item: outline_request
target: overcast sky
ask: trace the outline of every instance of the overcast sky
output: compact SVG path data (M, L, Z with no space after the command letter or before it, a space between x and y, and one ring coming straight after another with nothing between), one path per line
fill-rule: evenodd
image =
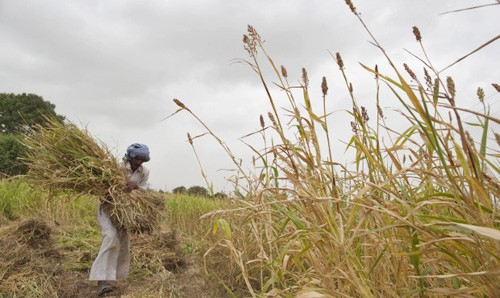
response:
M180 186L205 185L195 156L186 138L188 132L193 136L205 132L202 126L186 113L180 113L164 121L160 121L178 109L171 99L178 98L193 110L240 157L249 162L251 151L239 141L239 137L259 129L259 115L270 111L267 98L256 74L245 64L233 63L234 59L248 58L241 41L248 24L253 25L265 41L265 46L277 65L285 65L291 82L299 82L303 66L310 75L310 87L320 101L321 76L327 76L330 88L327 109L333 113L332 138L340 155L343 151L343 144L350 136L350 121L343 110L350 109L350 102L337 66L330 53L341 53L360 105L365 105L375 118L373 76L360 68L359 62L371 66L379 64L380 69L392 75L380 52L368 42L369 37L343 0L67 0L0 0L0 92L15 93L34 93L56 105L56 111L77 125L86 126L92 135L105 143L118 156L122 156L128 145L135 142L144 143L150 147L152 160L146 164L151 170L150 183L153 188L167 190ZM423 65L404 50L423 56L412 32L412 26L419 26L428 53L435 66L441 69L499 34L500 5L462 12L440 15L444 12L494 2L465 0L353 0L354 4L373 33L399 66L405 61L421 77ZM500 83L499 42L496 42L443 73L452 76L457 86L457 105L468 108L479 108L476 93L477 87L484 88L488 103L496 117L500 117L499 97L490 83ZM196 149L209 180L213 182L216 190L231 191L230 185L224 181L231 173L223 169L235 168L222 149L212 138L204 137L195 140ZM390 109L396 98L382 99L384 109ZM281 95L276 88L273 93L277 98Z

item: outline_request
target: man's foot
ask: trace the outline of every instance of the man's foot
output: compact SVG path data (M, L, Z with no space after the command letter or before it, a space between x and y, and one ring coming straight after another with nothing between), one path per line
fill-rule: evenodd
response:
M98 286L97 295L100 297L106 296L106 295L114 290L112 286L106 281L98 281Z

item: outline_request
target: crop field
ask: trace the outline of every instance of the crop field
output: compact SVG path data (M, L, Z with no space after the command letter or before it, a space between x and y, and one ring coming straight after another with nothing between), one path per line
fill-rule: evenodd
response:
M279 65L268 52L256 28L249 26L242 40L249 59L242 61L255 72L268 100L268 114L260 117L260 130L245 135L250 139L258 138L259 142L244 142L254 154L253 169L245 168L222 139L198 116L196 106L187 106L182 99L173 99L177 111L170 116L192 118L206 130L204 137L212 137L234 163L233 191L228 198L211 198L156 192L153 197L160 197L166 211L155 229L131 238L131 273L127 280L118 282L121 297L477 297L500 297L500 119L491 113L486 94L498 95L500 86L493 82L488 90L477 87L477 110L460 107L453 76L443 76L427 58L425 46L419 28L413 27L414 40L422 47L421 69L412 69L406 64L396 66L367 27L372 43L381 50L385 65L360 65L371 77L368 82L377 111L371 111L360 105L341 53L332 54L332 64L341 77L350 108L344 112L350 116L351 137L346 144L335 143L331 136L335 127L327 106L329 80L324 76L320 82L311 82L307 70L302 68L302 78L289 78L286 67ZM95 284L87 280L89 269L98 251L101 237L96 218L99 197L70 191L56 192L31 184L28 176L3 179L0 184L0 297L89 297L95 294ZM347 162L339 159L334 152L339 145L353 159ZM196 155L196 139L188 135L188 140ZM367 28L351 3L352 14Z
M98 204L97 198L88 196L77 197L72 193L54 195L34 189L21 178L0 181L0 232L2 240L0 244L0 297L94 297L96 289L95 282L88 281L88 271L98 251L101 239L100 229L96 219ZM165 194L165 204L168 210L163 223L158 229L148 234L134 235L131 240L131 261L130 284L126 282L119 283L122 297L181 297L198 296L198 293L206 293L206 297L213 297L223 295L224 289L211 281L204 271L202 263L203 236L207 231L201 224L200 216L206 213L230 206L231 203L212 199Z

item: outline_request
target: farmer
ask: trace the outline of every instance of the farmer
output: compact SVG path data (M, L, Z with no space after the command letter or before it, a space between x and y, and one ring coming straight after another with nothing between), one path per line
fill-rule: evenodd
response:
M97 292L98 296L102 296L114 290L110 282L119 279L127 278L129 269L130 262L129 249L130 245L129 238L127 231L116 228L112 223L109 217L104 210L102 203L98 210L97 218L102 231L102 243L98 254L91 268L89 280L96 280L98 288ZM150 160L150 155L149 148L143 144L134 143L128 147L124 159L124 166L127 173L127 178L126 191L130 192L135 189L146 190L149 176L149 170L141 164Z

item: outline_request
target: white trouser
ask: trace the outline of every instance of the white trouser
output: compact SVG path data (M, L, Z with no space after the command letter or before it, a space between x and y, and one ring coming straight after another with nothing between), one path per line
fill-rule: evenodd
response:
M102 231L102 243L98 254L91 268L89 280L114 280L127 278L130 264L129 247L130 247L129 237L126 231L118 231L113 225L111 221L101 205L98 210L97 218Z

